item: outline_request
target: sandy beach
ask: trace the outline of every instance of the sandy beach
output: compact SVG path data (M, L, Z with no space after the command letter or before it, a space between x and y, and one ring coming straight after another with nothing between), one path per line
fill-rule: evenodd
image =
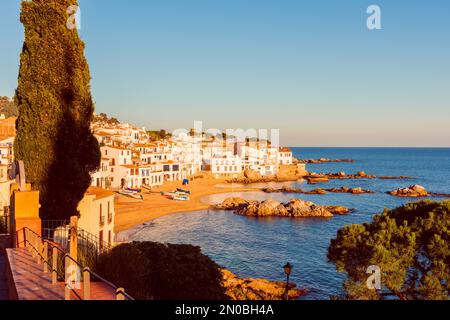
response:
M133 227L163 216L180 212L191 212L205 209L210 206L202 202L202 198L209 195L237 191L236 187L223 180L206 177L191 181L189 186L183 186L180 181L166 183L162 186L154 189L150 191L143 189L144 200L138 200L118 194L115 203L115 229L116 233L124 231ZM174 201L161 196L160 191L172 191L178 188L183 188L191 191L191 196L189 201ZM240 192L254 191L259 189L242 186L237 189Z

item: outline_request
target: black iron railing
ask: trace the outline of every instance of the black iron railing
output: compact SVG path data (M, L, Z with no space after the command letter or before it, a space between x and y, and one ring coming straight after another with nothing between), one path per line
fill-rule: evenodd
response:
M100 255L104 253L108 253L112 248L111 244L104 241L97 236L81 228L77 228L77 248L79 260L85 265L93 269ZM67 253L69 252L70 242L70 223L66 220L42 220L42 238L60 245L58 246Z

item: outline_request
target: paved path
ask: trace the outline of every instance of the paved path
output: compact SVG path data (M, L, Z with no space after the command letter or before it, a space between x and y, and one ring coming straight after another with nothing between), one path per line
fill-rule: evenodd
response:
M8 297L7 293L6 284L5 274L6 270L5 266L6 260L6 255L2 253L0 253L0 300L6 300Z
M16 288L19 300L64 300L64 283L61 282L55 285L51 285L51 273L43 273L43 266L36 263L36 261L27 250L23 248L17 249L7 249L8 260L9 259ZM102 283L96 282L91 282L91 298L94 300L115 300L115 295L114 290ZM76 290L80 297L83 297L82 290ZM71 299L76 300L78 299L72 292Z

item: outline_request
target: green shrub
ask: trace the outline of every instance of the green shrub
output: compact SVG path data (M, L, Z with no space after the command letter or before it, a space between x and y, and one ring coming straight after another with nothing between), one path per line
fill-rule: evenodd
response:
M387 210L382 214L374 217L372 223L347 226L338 231L337 238L332 240L328 252L329 259L336 264L337 270L349 274L344 286L349 299L383 299L387 294L401 299L450 299L450 201L437 202L429 201L423 201L408 204L393 210ZM374 265L381 269L381 280L382 288L378 291L367 289L366 282L369 276L366 272L368 267Z
M108 254L100 256L96 268L98 273L117 285L125 288L128 293L137 299L182 300L226 300L225 291L221 284L222 276L216 263L202 253L199 247L188 245L168 245L151 242L135 242L128 244L123 244L116 247Z

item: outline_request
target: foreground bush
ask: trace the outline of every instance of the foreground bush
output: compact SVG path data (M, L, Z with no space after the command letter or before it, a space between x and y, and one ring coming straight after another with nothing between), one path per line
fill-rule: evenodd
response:
M151 242L135 242L128 244L123 244L116 247L108 254L100 257L95 268L97 272L120 287L124 287L128 293L136 299L187 300L219 300L226 299L225 291L222 285L222 275L217 264L202 253L199 247L188 245L167 245Z

